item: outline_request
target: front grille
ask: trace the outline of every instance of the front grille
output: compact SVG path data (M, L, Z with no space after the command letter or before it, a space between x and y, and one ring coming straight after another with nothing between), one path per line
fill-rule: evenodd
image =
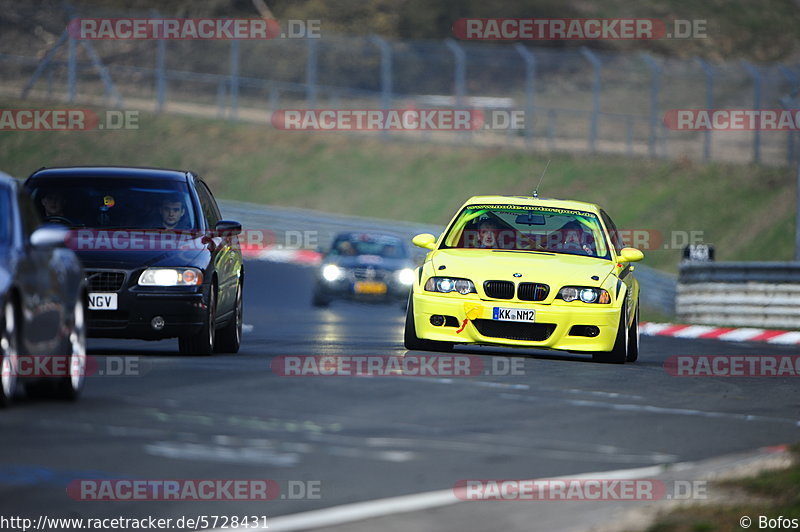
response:
M388 271L379 269L371 268L357 268L352 271L353 279L359 281L365 280L366 281L382 281L386 279L388 275Z
M86 271L86 275L89 291L96 292L116 292L122 289L125 281L125 273L117 271L90 271Z
M486 281L484 284L484 290L487 297L497 299L512 299L514 296L514 283L509 281Z
M534 283L526 283L528 282L518 284L518 299L528 301L541 301L545 300L549 292L549 286L544 284Z
M503 321L498 321L483 319L477 319L472 321L480 334L484 336L524 341L544 341L548 339L556 328L556 324L538 323L527 323Z

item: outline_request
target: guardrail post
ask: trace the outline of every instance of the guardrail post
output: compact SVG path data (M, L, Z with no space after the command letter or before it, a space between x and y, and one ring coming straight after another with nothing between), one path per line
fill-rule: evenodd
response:
M706 108L710 111L714 106L714 96L715 72L711 64L700 58L696 58L695 60L701 67L705 73L706 83ZM704 138L703 155L704 161L709 161L711 156L711 137L712 133L711 129L706 129L704 132Z
M747 61L742 60L741 63L743 67L750 75L753 79L754 89L754 110L761 110L761 99L762 77L761 73ZM759 163L761 158L760 149L761 145L760 128L760 121L753 133L753 162Z
M650 115L650 129L648 143L650 157L656 157L656 145L658 125L658 101L660 82L661 67L648 53L641 53L640 56L648 65L651 71Z
M800 262L800 164L799 162L797 167L796 188L796 223L795 246L794 260Z
M306 93L307 107L310 109L316 109L317 105L317 79L318 39L309 39L307 41L306 85Z
M239 80L239 74L240 44L238 39L231 40L230 59L230 108L229 119L236 122L238 115Z
M534 134L534 117L536 66L536 62L535 55L523 45L517 42L514 47L524 60L526 68L525 79L526 108L525 125L525 132L526 138L529 144L532 142Z
M592 109L589 140L589 149L593 154L596 150L596 141L598 133L598 127L600 108L599 100L601 88L601 84L602 64L598 57L588 48L584 46L580 49L581 54L589 61L593 68L592 101Z
M788 79L790 86L789 98L793 106L795 101L796 102L800 85L800 78L798 78L797 74L784 65L779 65L778 70ZM787 138L787 163L790 167L794 162L795 156L794 130L789 128Z

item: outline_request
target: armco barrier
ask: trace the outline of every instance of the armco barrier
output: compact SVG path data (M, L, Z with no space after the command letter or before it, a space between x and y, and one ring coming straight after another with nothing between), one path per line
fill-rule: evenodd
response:
M685 262L681 267L678 282L676 302L677 320L685 323L726 326L800 329L800 262L743 262L717 263Z

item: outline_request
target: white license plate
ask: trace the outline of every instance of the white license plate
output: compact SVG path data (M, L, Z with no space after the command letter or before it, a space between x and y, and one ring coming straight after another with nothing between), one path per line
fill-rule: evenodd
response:
M89 293L88 297L89 299L89 310L117 310L118 306L118 294L114 293Z
M531 309L508 308L494 307L493 310L493 320L502 321L527 322L533 323L535 320L535 310Z

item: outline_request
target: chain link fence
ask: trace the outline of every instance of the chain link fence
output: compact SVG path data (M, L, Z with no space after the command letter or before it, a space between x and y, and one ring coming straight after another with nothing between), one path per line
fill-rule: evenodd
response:
M671 109L775 109L795 106L800 70L797 65L751 65L744 62L710 63L697 59L658 58L642 54L598 51L587 48L555 49L524 45L457 41L390 41L377 36L328 35L321 20L321 37L265 40L75 40L65 30L69 18L159 17L158 13L115 12L98 9L83 13L66 10L58 16L43 17L33 6L18 5L14 18L36 24L17 24L17 31L0 38L0 88L7 97L52 98L136 109L220 117L269 124L272 113L282 109L313 108L338 109L477 108L489 116L499 112L523 111L525 119L520 128L486 128L467 133L437 132L387 132L387 140L422 135L426 140L577 153L609 153L745 163L752 162L789 166L797 161L796 136L790 131L676 131L664 126L664 114Z

